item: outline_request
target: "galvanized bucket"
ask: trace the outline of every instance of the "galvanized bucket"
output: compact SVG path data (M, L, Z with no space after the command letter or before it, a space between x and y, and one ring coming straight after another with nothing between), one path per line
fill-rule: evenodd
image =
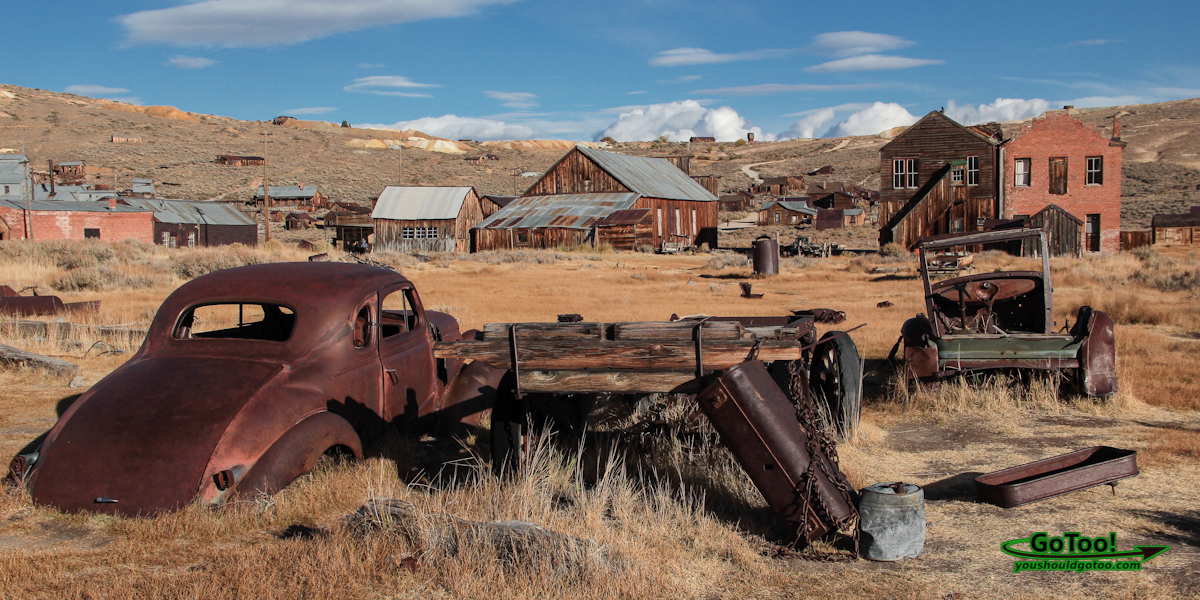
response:
M859 507L860 523L860 541L862 556L867 559L881 561L897 561L907 557L916 557L921 553L924 544L926 521L923 492L922 488L914 484L896 483L878 483L862 489Z

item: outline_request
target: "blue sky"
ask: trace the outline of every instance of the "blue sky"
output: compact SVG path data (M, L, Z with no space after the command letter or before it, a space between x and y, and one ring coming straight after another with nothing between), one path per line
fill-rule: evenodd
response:
M587 140L609 135L623 141L712 135L730 141L753 131L760 140L876 133L941 108L966 123L1033 116L1068 103L1080 108L1200 97L1200 45L1194 38L1200 6L1193 2L1045 2L965 3L663 0L337 0L70 1L49 3L20 0L7 3L9 53L0 82L248 119L267 119L281 114L367 126L410 127L448 138L495 139L553 138Z

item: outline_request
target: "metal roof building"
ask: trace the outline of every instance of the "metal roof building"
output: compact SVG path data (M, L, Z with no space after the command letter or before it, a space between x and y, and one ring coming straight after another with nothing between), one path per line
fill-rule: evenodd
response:
M585 146L576 146L578 150L631 190L643 196L676 200L717 201L715 196L668 160L659 158L633 156L593 149Z
M465 252L470 250L470 230L484 219L484 209L479 197L473 187L432 187L388 186L380 195L371 216L374 226L374 247L379 250Z
M640 197L637 193L594 193L590 194L570 194L520 197L481 223L479 228L536 228L555 227L588 230L617 211L630 210Z
M387 186L380 195L372 213L372 219L421 220L452 219L457 218L464 202L473 191L473 187L427 187Z
M169 247L213 246L239 243L250 246L258 245L258 225L255 219L239 210L235 205L222 202L199 202L161 199L123 198L119 201L133 208L151 211L154 216L154 243Z

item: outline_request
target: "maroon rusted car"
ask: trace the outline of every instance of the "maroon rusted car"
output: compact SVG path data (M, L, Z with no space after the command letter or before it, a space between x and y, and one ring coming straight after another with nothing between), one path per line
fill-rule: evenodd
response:
M161 306L138 353L72 403L35 452L14 458L10 475L28 484L34 501L68 511L86 510L131 515L169 511L195 500L207 503L277 491L311 469L322 456L333 451L361 458L365 442L398 424L423 429L453 421L486 407L499 375L482 365L463 369L460 361L433 358L434 342L460 338L457 320L446 314L424 310L413 284L394 271L370 266L336 263L286 263L242 267L205 275L181 286Z
M928 383L970 372L1003 369L1026 369L1060 371L1071 373L1079 389L1091 397L1106 397L1118 392L1113 321L1104 313L1083 305L1078 311L1073 326L1057 328L1053 318L1051 276L1046 238L1040 229L1021 229L962 234L947 234L923 239L917 244L927 312L905 322L901 329L907 377ZM934 281L938 264L948 264L946 252L958 249L974 251L992 249L1041 257L1041 269L970 274Z

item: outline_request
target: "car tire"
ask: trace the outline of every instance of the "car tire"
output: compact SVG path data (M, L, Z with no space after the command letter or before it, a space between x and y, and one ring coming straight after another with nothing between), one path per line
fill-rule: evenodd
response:
M853 340L843 332L831 331L824 334L814 349L810 374L810 387L818 407L828 417L831 433L841 438L845 438L858 427L861 413L862 387L863 372L861 359Z

